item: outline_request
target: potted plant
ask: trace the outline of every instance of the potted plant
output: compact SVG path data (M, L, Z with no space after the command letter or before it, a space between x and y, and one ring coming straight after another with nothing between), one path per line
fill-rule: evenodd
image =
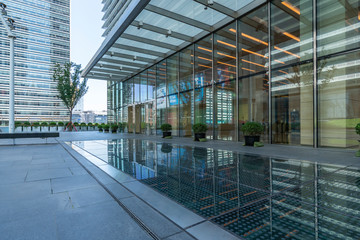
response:
M65 125L64 122L59 122L57 123L58 129L58 131L62 131L63 130Z
M113 133L117 133L118 127L118 125L116 124L111 124L111 132Z
M23 131L26 132L30 132L31 130L31 123L27 121L26 120L23 124Z
M98 129L99 124L98 123L94 123L93 126L93 130L98 130Z
M91 122L87 124L88 130L92 131L93 129L94 131L94 127L93 122L92 124Z
M23 126L21 122L19 121L15 121L15 132L22 132L22 126Z
M38 122L33 122L32 125L32 131L35 132L39 132L40 130L40 123Z
M256 142L260 142L260 135L263 133L264 129L263 125L261 123L255 122L246 122L242 127L242 129L241 129L244 135L245 139L245 146L254 146L255 141Z
M84 122L83 122L80 124L81 128L82 131L86 131L87 129L87 124Z
M123 130L123 132L127 132L127 122L122 122Z
M193 129L195 135L195 139L193 140L197 141L200 141L200 139L205 139L206 137L207 125L203 123L197 123L192 126L192 130Z
M168 137L172 136L171 135L172 126L170 124L166 123L161 125L161 129L163 133L163 138Z
M49 127L47 122L42 122L40 125L40 131L44 132L48 132L49 131Z
M104 124L103 126L104 132L109 132L110 126L108 124Z
M50 129L51 132L56 132L57 130L57 126L56 122L51 122L49 123Z
M123 124L121 123L123 122L119 122L118 124L118 128L120 133L123 132L124 128Z
M360 135L360 123L358 123L355 128L357 134ZM356 154L357 157L360 157L360 150L358 150ZM358 140L359 141L360 143L360 140Z
M98 130L99 132L103 132L103 128L104 126L103 125L105 124L101 124L99 125L98 126Z
M73 124L75 128L75 129L79 131L80 130L79 127L80 124L77 122L73 123ZM71 129L71 128L70 127L70 129Z

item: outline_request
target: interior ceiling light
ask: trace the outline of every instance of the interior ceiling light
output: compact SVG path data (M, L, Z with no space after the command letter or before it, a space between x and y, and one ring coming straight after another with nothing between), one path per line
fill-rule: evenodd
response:
M295 57L300 59L300 56L291 52L288 51L280 48L276 46L273 47L278 50L293 56L295 56Z
M206 48L200 47L198 47L198 49L210 52L212 52L212 50Z
M133 59L133 61L136 61L137 57L138 56L134 56Z
M256 55L267 59L268 57L264 55L254 52L253 51L242 48L242 52L243 51Z
M268 46L268 43L257 38L256 38L244 33L241 33L242 36L245 37L254 41L265 45Z
M360 10L358 13L358 20L360 20Z
M103 66L103 64L100 64L100 68L104 67Z
M282 1L282 4L297 14L300 15L300 10L296 7L287 1Z
M217 52L217 54L223 56L228 57L234 59L236 59L236 57L229 55L219 52Z
M232 28L231 28L228 30L234 33L236 33L236 30Z
M236 48L236 46L232 44L219 40L217 40L217 42L230 47L235 48Z
M143 21L139 21L138 26L137 28L140 29L143 27Z
M123 67L121 66L119 66L119 70L122 71Z
M110 52L110 56L113 57L114 56L114 52Z

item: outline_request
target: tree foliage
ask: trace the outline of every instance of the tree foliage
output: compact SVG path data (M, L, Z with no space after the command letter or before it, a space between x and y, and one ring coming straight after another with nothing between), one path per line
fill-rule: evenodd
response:
M72 120L72 112L75 107L81 98L87 93L88 89L87 83L87 79L81 80L81 65L78 65L72 62L67 63L63 64L56 63L54 67L53 79L57 84L58 98L62 100L64 104L67 108L70 114L70 123Z

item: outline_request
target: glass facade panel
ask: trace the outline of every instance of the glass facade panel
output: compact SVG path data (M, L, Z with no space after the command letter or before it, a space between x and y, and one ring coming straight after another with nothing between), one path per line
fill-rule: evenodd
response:
M232 80L236 78L236 41L236 24L235 22L231 24L218 31L214 35L214 66L216 74L216 82Z
M271 18L272 24L271 28L272 44L272 68L284 66L290 64L297 63L301 61L312 59L313 55L313 26L312 17L313 11L312 0L301 0L285 1L278 0L272 1L271 8Z
M356 124L360 122L360 77L359 73L360 69L360 51L357 52L330 58L319 61L318 66L319 107L319 145L329 147L358 147L358 142L357 141L358 137L354 130Z
M178 98L178 94L172 94L167 97L168 104L167 119L167 123L168 123L172 125L172 135L174 136L178 136L178 119L179 121L178 114L178 106L179 102Z
M180 87L180 91L184 91L193 89L193 72L194 56L193 45L191 45L191 46L180 52L180 84L179 82Z
M235 120L236 96L236 81L226 81L216 85L215 88L215 120L216 126L215 135L216 135L215 139L230 140L235 140L236 138Z
M148 89L147 82L147 71L144 71L146 72L140 74L140 98L141 102L145 102L147 99L147 93Z
M268 142L269 118L269 87L268 80L265 74L256 75L245 77L239 79L239 126L239 137L240 141L244 140L243 134L241 130L241 126L245 123L249 121L253 121L261 123L265 128L263 133L261 136L261 142Z
M195 89L195 107L194 111L195 119L194 123L203 123L207 125L208 126L208 130L206 134L206 138L212 139L213 137L213 94L212 87L210 86L208 87L199 88Z
M163 97L167 95L166 90L166 60L165 60L158 64L157 65L157 87L156 91L157 93L157 97Z
M178 74L179 58L178 60L179 54L175 54L167 59L167 75L166 73L167 79L167 86L168 92L166 92L170 95L178 92Z
M156 90L156 67L154 67L148 70L148 100L153 100L155 98Z
M212 47L212 35L211 35L196 43L195 46L195 86L198 87L204 86L212 84L212 78L213 80L212 73L212 52L213 54Z
M133 78L134 80L134 103L136 104L140 102L140 91L141 79L139 75Z
M162 133L161 129L161 125L165 123L167 123L167 104L166 97L162 97L157 99L156 116L156 124L157 134L159 135Z
M321 56L360 47L360 36L359 32L360 28L360 2L357 0L340 1L336 0L317 0L318 9L317 22L318 30L317 28L318 36L318 55Z
M179 112L180 122L180 127L179 125L180 132L180 136L185 137L191 137L192 135L192 117L193 113L192 108L192 99L193 91L188 91L186 92L180 93L180 104L179 108L180 114Z
M313 66L312 62L307 64L290 66L276 71L272 71L272 79L271 81L272 87L271 91L272 95L272 139L273 143L277 143L297 145L313 145Z

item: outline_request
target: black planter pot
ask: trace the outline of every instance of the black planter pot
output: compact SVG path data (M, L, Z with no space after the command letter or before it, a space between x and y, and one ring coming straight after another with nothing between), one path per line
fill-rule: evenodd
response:
M245 146L254 146L254 142L259 142L260 140L260 136L245 136Z
M200 141L200 139L205 138L206 138L206 133L195 133L195 141Z
M109 133L109 129L104 129L104 132Z
M163 138L170 136L171 136L171 132L163 132Z
M117 133L117 130L111 130L112 133Z

